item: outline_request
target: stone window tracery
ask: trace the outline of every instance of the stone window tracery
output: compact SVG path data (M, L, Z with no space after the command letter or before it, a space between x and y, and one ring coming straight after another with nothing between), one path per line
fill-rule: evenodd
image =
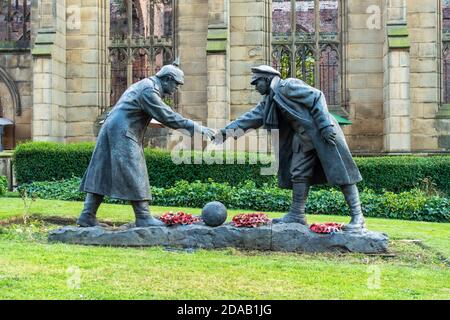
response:
M341 0L272 0L272 66L281 72L283 78L294 77L301 79L307 83L322 90L326 97L329 105L341 105L341 60Z
M126 89L133 83L155 74L165 64L173 62L175 55L174 40L174 8L175 0L110 0L110 36L111 44L109 50L111 65L111 89L110 104L114 105Z
M30 12L31 0L0 0L0 47L29 48L30 44Z

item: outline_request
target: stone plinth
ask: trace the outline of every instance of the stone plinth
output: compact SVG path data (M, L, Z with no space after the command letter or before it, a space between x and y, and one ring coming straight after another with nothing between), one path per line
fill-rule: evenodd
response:
M110 229L101 227L81 228L69 226L49 232L49 242L61 242L74 244L130 247L151 246L158 246L186 248L210 249L232 247L249 250L266 250L292 252L345 252L378 253L386 252L388 247L388 237L384 234L365 230L361 232L340 232L333 234L318 234L310 231L308 227L295 223L289 224L279 224L263 226L258 228L238 228L228 224L213 228L200 223L195 225L165 227L129 228Z

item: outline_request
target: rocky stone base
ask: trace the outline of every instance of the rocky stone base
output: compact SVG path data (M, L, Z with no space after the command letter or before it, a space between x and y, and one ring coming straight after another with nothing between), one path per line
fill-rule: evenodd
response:
M296 223L267 225L257 228L238 228L228 224L213 228L201 223L191 225L181 226L136 228L132 226L125 226L115 230L101 227L81 228L68 226L49 232L49 241L75 244L129 247L152 246L160 246L176 248L195 248L208 249L232 247L249 250L266 250L292 252L345 252L378 253L386 252L388 247L388 238L386 234L364 230L360 232L340 232L333 234L318 234L310 231L308 227Z

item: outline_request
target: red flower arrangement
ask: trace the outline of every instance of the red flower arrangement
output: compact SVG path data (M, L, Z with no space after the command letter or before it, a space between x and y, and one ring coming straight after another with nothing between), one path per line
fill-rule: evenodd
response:
M169 212L160 216L160 220L164 222L167 225L174 225L178 224L187 225L195 223L200 221L201 220L197 217L192 215L193 214L188 214L183 212L179 212L174 214L173 212Z
M344 224L334 223L327 223L321 224L315 223L310 226L310 230L311 230L316 233L320 233L325 234L334 233L342 230Z
M251 213L249 214L241 214L237 215L232 218L232 224L237 227L256 227L267 224L270 221L265 213Z

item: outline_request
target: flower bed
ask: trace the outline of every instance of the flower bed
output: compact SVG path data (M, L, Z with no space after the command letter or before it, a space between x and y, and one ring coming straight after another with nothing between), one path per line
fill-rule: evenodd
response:
M193 214L189 214L182 212L175 213L171 212L170 212L163 214L160 218L160 220L164 222L167 225L175 225L179 224L186 225L192 224L200 221L201 220L197 217L192 215Z
M270 221L265 213L252 213L250 214L241 214L237 215L232 218L232 224L237 227L258 227L266 224Z
M315 223L310 226L310 230L316 233L320 233L325 234L333 233L341 231L344 225L345 224L341 224L332 222L333 223L325 223L321 224Z

